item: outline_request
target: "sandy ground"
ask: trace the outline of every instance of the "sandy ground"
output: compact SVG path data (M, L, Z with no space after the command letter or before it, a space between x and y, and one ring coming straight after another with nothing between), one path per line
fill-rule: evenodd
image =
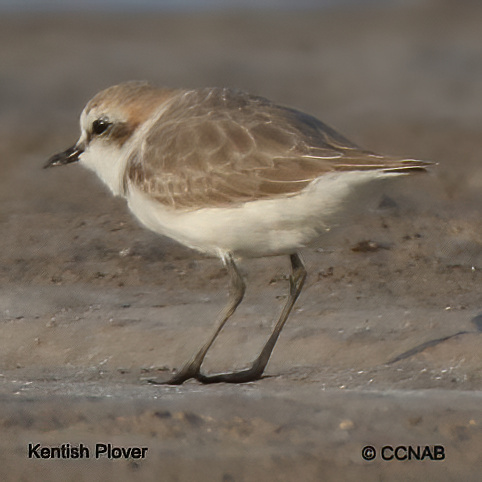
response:
M480 128L482 120L482 43L480 39L480 3L423 1L386 9L338 9L304 13L171 14L140 16L1 16L0 21L0 229L0 311L2 327L0 342L0 474L1 480L115 480L218 481L299 480L479 480L482 467L482 358L481 354L482 308L482 180ZM264 379L247 385L204 385L191 381L180 387L153 386L147 379L165 376L183 363L201 343L226 299L227 277L219 262L154 235L137 226L122 201L111 197L92 174L78 166L46 171L40 168L50 155L71 145L78 135L77 118L85 102L100 88L128 79L144 79L170 86L229 85L239 87L315 114L363 146L380 151L440 162L434 172L381 187L355 223L339 230L317 248L303 252L309 271L306 287L277 345ZM246 366L262 346L287 295L287 258L247 260L241 265L248 282L247 297L205 362L206 372ZM28 457L28 443L49 447L83 444L90 449L90 459L42 460ZM444 447L444 460L381 460L382 447ZM94 459L95 445L108 444L119 447L148 447L145 459ZM374 461L364 461L361 450L370 444L378 451Z

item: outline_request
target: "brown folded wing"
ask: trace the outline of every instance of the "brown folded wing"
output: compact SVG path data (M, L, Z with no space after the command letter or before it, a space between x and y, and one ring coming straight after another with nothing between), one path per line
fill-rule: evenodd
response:
M195 209L203 207L216 207L237 204L255 200L294 195L309 185L312 181L326 173L337 171L370 170L401 171L422 170L430 163L408 159L399 159L382 156L361 149L315 118L301 112L274 104L265 99L234 90L213 88L188 91L178 94L148 132L140 150L131 157L126 172L127 179L162 204L180 209Z

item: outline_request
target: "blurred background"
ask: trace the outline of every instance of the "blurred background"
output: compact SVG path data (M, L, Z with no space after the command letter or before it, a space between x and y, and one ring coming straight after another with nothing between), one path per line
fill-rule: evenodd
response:
M440 162L433 182L422 188L409 188L404 198L442 217L447 228L443 238L450 241L440 244L440 233L433 233L439 244L430 247L443 257L456 257L455 264L481 266L479 213L482 193L482 175L479 138L482 113L482 45L478 28L482 16L480 2L465 0L457 3L447 0L340 1L322 0L205 1L70 1L0 0L0 153L3 170L0 199L4 208L0 218L6 220L6 210L31 213L62 211L66 214L75 205L84 214L96 182L86 172L75 171L79 183L90 187L72 191L69 180L72 170L48 176L36 169L53 153L68 147L78 136L78 117L85 103L99 90L122 81L137 79L171 87L227 86L240 88L313 114L360 145L379 152ZM18 249L18 244L11 238L8 249Z
M472 480L473 470L481 464L480 394L482 361L480 355L482 263L482 33L482 2L475 0L324 0L190 1L120 0L73 1L0 0L0 311L2 326L0 341L0 414L7 423L0 458L6 481L22 471L26 440L53 444L109 438L125 445L147 444L157 456L140 465L96 465L97 472L126 481L139 468L147 481L162 469L174 479L183 463L187 468L183 480L247 480L329 480L345 469L345 480L360 480L359 448L368 442L393 442L444 443L451 451L450 465L429 466L434 479ZM271 377L247 387L200 387L193 383L172 391L143 384L142 378L178 367L205 335L225 299L226 277L220 263L145 231L131 217L122 201L111 196L91 173L76 166L44 171L41 167L51 155L72 145L79 135L78 118L86 102L100 89L134 78L170 87L230 86L239 88L314 115L369 150L439 162L431 175L416 177L384 189L377 204L320 250L305 254L311 277L267 367ZM249 295L208 364L214 370L246 365L263 341L287 289L287 261L279 258L246 261ZM393 464L380 465L363 466L367 478L401 476ZM42 465L44 480L69 480L69 465ZM386 361L425 342L427 346L393 365ZM405 480L419 480L419 466L404 464Z
M460 137L477 132L480 119L481 48L476 27L481 18L478 2L432 0L354 1L288 1L152 1L20 1L0 0L1 38L0 131L3 151L22 134L21 150L37 142L48 143L54 138L75 137L78 114L87 100L97 91L111 84L132 79L144 79L167 86L231 86L241 88L312 113L340 130L355 141L373 149L443 161L456 159L471 166L475 161L471 153L464 150ZM480 174L464 181L476 190L481 188ZM433 136L442 133L440 141L433 143ZM414 130L417 134L407 142Z

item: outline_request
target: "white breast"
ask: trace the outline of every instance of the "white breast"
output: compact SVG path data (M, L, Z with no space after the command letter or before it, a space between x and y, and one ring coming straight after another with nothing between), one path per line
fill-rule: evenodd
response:
M172 238L185 245L203 252L215 255L227 252L242 256L263 256L295 252L302 247L309 245L327 230L342 222L344 217L359 203L357 193L359 185L385 175L379 171L334 173L323 176L295 196L249 202L232 207L200 208L196 210L176 210L163 205L130 183L127 198L129 207L136 217L148 228L155 232Z

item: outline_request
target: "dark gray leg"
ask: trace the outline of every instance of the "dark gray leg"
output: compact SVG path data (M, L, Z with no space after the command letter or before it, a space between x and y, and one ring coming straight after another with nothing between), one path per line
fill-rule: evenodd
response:
M167 384L178 385L191 378L198 378L200 373L200 368L207 352L227 321L235 311L237 307L241 302L244 296L245 290L245 284L230 253L222 259L227 267L231 279L230 290L230 297L228 303L219 316L215 331L208 340L194 356L182 367L180 371L167 381L161 384Z
M307 273L302 260L298 253L290 255L292 271L290 278L290 293L281 315L270 337L258 356L250 368L236 372L218 374L209 376L201 374L198 367L195 378L203 383L215 383L219 382L234 383L240 383L254 381L261 378L282 329L301 291L306 278Z

